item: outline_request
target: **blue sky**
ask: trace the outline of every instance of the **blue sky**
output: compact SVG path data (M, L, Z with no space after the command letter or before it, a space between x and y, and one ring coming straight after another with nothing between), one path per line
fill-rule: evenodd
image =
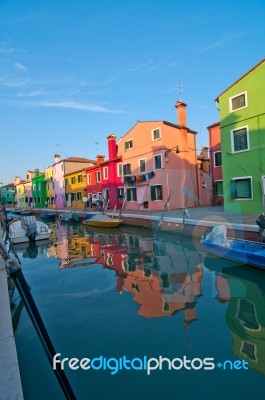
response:
M53 163L55 153L59 153L61 157L76 156L94 159L97 154L107 154L106 137L113 132L120 138L139 120L165 120L176 123L177 119L174 105L180 98L179 82L182 88L181 100L187 103L187 122L189 127L197 132L197 148L208 143L207 126L220 119L213 100L226 88L265 57L265 4L264 0L241 1L151 0L0 0L0 131L1 135L0 182L7 184L17 175L24 179L27 170L42 169Z

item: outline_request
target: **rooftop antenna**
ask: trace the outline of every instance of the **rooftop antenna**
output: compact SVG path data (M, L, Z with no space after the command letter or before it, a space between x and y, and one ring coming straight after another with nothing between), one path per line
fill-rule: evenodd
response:
M181 81L179 81L179 87L178 85L179 89L179 97L180 101L182 101L183 87Z

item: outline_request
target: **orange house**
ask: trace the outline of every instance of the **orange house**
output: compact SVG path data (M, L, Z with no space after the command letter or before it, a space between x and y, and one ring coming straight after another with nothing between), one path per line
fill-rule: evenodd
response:
M155 121L139 122L117 142L118 146L118 156L122 156L123 170L123 180L125 196L126 196L125 208L133 210L145 209L156 210L163 210L165 206L175 209L204 205L199 198L200 192L197 171L196 138L196 132L187 127L186 120L186 104L178 101L175 106L177 110L178 120L178 124L171 123L163 120Z

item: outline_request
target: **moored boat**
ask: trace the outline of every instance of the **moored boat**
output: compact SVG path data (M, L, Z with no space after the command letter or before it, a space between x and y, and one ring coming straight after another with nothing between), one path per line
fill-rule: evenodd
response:
M108 228L115 227L119 226L122 222L123 221L117 218L111 218L103 214L98 214L88 219L84 219L82 222L84 225L89 226L101 228Z
M236 261L242 264L248 264L265 269L265 244L258 242L226 237L227 230L225 225L220 225L213 228L212 231L202 238L201 242L205 251L214 255Z
M32 241L33 242L41 240L46 240L50 238L51 230L46 224L41 221L36 220L35 216L21 216L11 220L8 225L9 235L10 240L13 244L18 243L23 243Z

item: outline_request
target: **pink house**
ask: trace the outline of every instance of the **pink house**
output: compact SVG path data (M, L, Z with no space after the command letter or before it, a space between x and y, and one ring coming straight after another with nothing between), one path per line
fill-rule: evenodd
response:
M161 120L144 122L140 121L118 141L118 156L122 157L124 191L126 194L126 199L125 208L133 210L144 209L157 210L163 210L165 206L175 209L202 205L199 199L199 186L197 174L196 132L187 127L186 120L186 104L182 102L178 101L175 106L177 110L178 124L173 123Z
M210 165L213 181L213 204L218 205L223 204L223 187L222 170L221 143L220 124L221 123L217 122L207 127L209 136L210 156L211 154L210 161Z

